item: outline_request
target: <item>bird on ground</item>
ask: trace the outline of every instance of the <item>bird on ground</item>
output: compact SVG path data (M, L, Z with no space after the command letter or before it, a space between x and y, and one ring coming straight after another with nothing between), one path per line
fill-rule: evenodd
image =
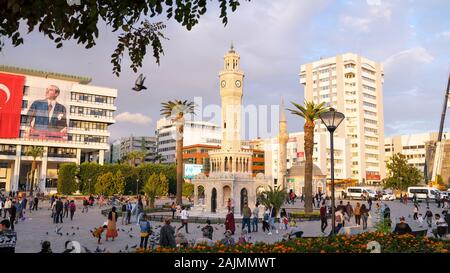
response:
M62 228L62 226L60 227L56 226L55 231L57 234L60 233L60 232Z
M92 253L92 251L91 251L87 248L83 246L84 249L86 253Z
M128 243L125 247L125 250L128 250Z
M98 253L102 252L100 248L97 246L97 249L96 247L95 253Z
M48 235L48 232L46 232L46 235Z
M79 227L77 227L77 230L79 230Z
M200 224L199 226L196 227L199 228L200 228Z
M73 225L71 228L72 229L74 229Z
M216 228L215 226L215 230L218 230L217 226Z
M144 78L142 72L138 77L135 82L135 86L131 89L137 92L139 92L139 91L147 89L144 85L144 82L146 78L145 76Z
M69 233L67 231L66 236L69 236Z
M129 237L132 238L133 238L133 235L130 234Z
M72 233L72 236L77 235L74 233Z
M133 230L131 226L130 229L131 232Z
M136 248L137 246L138 245L135 245L131 246L131 248Z

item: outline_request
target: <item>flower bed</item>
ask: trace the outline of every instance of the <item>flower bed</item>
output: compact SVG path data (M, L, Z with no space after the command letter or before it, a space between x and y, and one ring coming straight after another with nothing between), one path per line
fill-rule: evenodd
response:
M381 246L381 253L448 253L450 249L450 241L424 237L415 237L411 235L403 235L387 234L375 232L376 233L365 233L353 236L340 235L333 238L325 237L298 239L286 242L281 242L273 244L258 243L254 244L243 244L232 247L227 247L219 243L212 247L201 245L191 247L174 249L157 247L154 251L144 251L138 248L137 252L156 253L252 253L368 253L367 244L372 241L378 242Z

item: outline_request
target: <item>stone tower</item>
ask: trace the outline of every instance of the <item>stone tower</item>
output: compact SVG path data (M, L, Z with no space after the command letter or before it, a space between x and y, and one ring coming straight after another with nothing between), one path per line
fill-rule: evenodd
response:
M279 128L278 143L279 141L279 149L278 172L278 178L277 185L282 185L283 189L287 190L286 180L287 164L286 160L287 158L287 144L289 137L287 130L287 123L284 108L284 102L282 98L280 109Z

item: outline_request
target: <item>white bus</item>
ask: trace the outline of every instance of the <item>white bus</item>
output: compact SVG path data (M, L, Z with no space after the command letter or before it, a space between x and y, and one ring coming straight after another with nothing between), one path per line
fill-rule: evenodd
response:
M413 198L414 194L416 194L417 199L426 199L428 195L429 200L430 199L435 199L439 196L439 192L437 188L427 187L408 187L408 198L411 199Z

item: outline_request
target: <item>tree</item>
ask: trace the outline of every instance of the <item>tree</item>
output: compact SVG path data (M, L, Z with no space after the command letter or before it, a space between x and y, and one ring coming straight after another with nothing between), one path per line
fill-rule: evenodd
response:
M194 185L191 183L184 183L183 185L183 189L182 194L183 196L189 199L192 198L192 197L194 193ZM200 196L200 193L199 194Z
M192 102L177 100L173 101L169 101L162 104L161 114L167 118L169 118L175 123L176 127L176 157L177 179L176 202L181 205L182 203L182 194L183 172L183 137L185 120L184 117L187 114L194 114L195 108L195 104Z
M74 163L63 163L60 167L58 173L58 178L57 189L58 193L63 193L61 194L67 195L71 194L76 191L77 187L76 182L76 176L78 172L78 166Z
M140 151L131 151L127 156L127 160L129 160L131 165L131 166L135 167L136 165L136 160L138 159L140 160L140 164L143 164L143 158L145 158L146 154L144 152Z
M114 187L113 182L114 177L112 173L110 172L108 172L103 174L98 177L95 186L95 193L101 195L105 195L109 196L112 191L114 191Z
M312 155L313 157L314 139L314 134L315 120L320 119L319 115L329 110L326 106L324 102L316 104L312 101L311 102L305 101L303 106L296 103L292 102L296 109L292 110L287 108L292 114L297 115L305 119L304 130L304 138L305 160L305 178L304 176L305 184L305 213L310 213L313 211L312 202L312 186L313 166L313 162Z
M112 194L116 194L120 195L124 194L125 190L125 178L120 170L118 170L114 177L114 193Z
M74 40L88 49L96 45L100 30L105 29L98 22L104 22L113 33L119 33L117 37L118 42L115 50L111 57L111 62L113 66L113 73L119 77L121 70L121 62L126 49L132 64L130 66L135 73L141 67L149 45L157 64L160 64L160 55L164 53L161 40L166 38L162 32L166 25L160 21L165 17L169 20L173 18L189 31L197 24L200 17L206 13L208 1L204 0L188 0L180 1L166 0L144 1L127 0L67 1L41 0L25 1L9 0L0 2L0 37L9 39L15 47L25 42L22 37L24 32L30 33L37 30L55 42L57 48L62 47L65 41ZM233 13L240 4L238 0L219 0L221 13L220 17L225 26L228 21L227 16L230 8ZM19 27L25 23L27 24L27 28ZM150 22L147 18L161 22ZM4 44L0 41L0 52Z
M166 159L162 154L158 153L157 153L153 159L153 163L159 162L157 163L161 164L164 161L166 161Z
M157 174L155 173L150 176L144 186L144 191L147 195L150 201L150 207L153 208L154 206L155 200L157 196L162 196L167 195L168 191L168 181L164 174Z
M79 190L84 194L90 194L94 192L95 190L95 185L98 177L104 173L105 171L106 166L101 165L95 162L84 162L80 165L79 170Z
M264 190L266 191L262 192L260 200L262 204L269 208L270 208L274 207L277 212L279 212L287 197L288 192L287 194L286 190L281 187L275 189L270 186L269 185L269 190Z
M31 173L30 190L30 195L33 195L33 190L35 186L35 175L37 168L37 163L36 159L39 157L42 157L44 152L44 148L39 146L32 146L26 153L27 156L31 156L33 158L32 163Z
M423 176L419 169L413 166L408 165L408 162L406 156L400 153L396 153L386 163L386 167L388 176L384 180L384 188L390 188L401 191L406 191L408 187L417 185L423 180Z

